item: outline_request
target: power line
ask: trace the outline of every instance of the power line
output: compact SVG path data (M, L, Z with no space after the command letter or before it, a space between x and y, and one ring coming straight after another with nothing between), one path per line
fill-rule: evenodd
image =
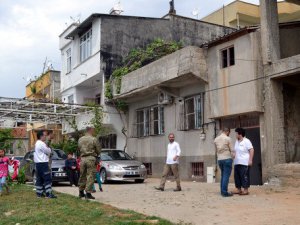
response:
M253 82L258 80L272 77L282 73L292 71L296 69L300 69L300 67L295 67L295 68L276 73L265 76L261 76L254 79L249 80L233 84L225 86L212 89L207 90L201 93L213 92L211 91L217 91L223 89L232 87L248 83Z

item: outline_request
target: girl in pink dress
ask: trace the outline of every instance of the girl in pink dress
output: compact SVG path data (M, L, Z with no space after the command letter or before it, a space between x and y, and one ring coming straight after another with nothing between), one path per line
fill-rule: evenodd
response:
M0 149L0 197L2 194L3 187L7 188L6 189L6 192L9 193L9 189L7 184L6 181L8 174L8 165L10 165L10 159L7 157L5 157L5 151L2 149Z

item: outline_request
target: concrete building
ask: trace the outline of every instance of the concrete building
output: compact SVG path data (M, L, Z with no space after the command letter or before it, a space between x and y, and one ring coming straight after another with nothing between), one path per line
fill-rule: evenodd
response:
M276 3L272 0L261 2L262 20L260 26L241 29L202 44L201 48L193 46L187 47L126 75L122 79L121 94L114 97L126 101L129 105L128 123L129 131L128 151L144 162L150 169L153 176L160 176L166 154L167 134L173 131L184 152L181 161L181 174L183 178L206 180L206 168L215 166L214 146L213 141L216 134L224 127L234 128L243 126L246 130L246 136L252 141L255 151L254 163L251 169L251 184L259 185L267 181L287 184L300 185L295 180L300 178L300 141L299 94L300 78L299 74L300 62L300 45L297 38L300 33L300 22L294 22L278 24ZM234 131L231 138L235 139Z
M215 165L214 149L210 141L214 136L214 123L209 123L207 103L207 96L203 94L206 89L208 80L206 69L206 59L203 50L198 47L188 46L139 69L130 73L123 77L120 95L115 96L115 98L124 100L129 104L128 121L129 132L128 151L130 154L134 155L146 165L150 174L155 177L160 176L166 159L166 147L168 143L168 134L172 132L175 134L176 141L180 144L182 151L182 156L180 160L181 166L181 176L186 179L191 178L201 180L205 180L206 167Z
M249 3L244 1L236 0L225 6L213 12L201 19L203 21L223 25L236 28L242 28L247 26L256 25L260 25L260 12L259 5ZM300 6L296 5L296 4L284 1L278 1L278 12L279 22L282 23L294 21L300 21Z
M48 70L36 79L30 82L26 87L26 98L30 99L31 100L40 100L47 101L51 102L60 101L61 97L60 90L60 71L50 70Z
M93 14L80 24L73 24L64 31L60 36L60 48L62 57L61 89L63 102L75 104L84 104L88 102L93 102L102 105L105 113L104 120L104 124L111 128L111 133L116 140L111 141L117 145L103 147L123 149L125 145L125 137L121 132L122 128L126 126L117 111L105 103L104 92L104 84L109 79L112 72L122 61L132 49L145 46L150 42L157 38L168 40L182 41L183 45L199 45L205 41L212 39L229 32L233 29L171 14L163 18L150 18L127 16L100 14ZM91 118L91 114L77 116L76 121L79 129L83 129ZM68 123L64 123L63 130L66 134L72 132L72 130Z

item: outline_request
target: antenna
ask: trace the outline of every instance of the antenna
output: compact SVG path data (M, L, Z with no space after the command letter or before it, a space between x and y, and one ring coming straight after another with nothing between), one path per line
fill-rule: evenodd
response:
M192 11L192 15L197 19L198 19L199 12L198 8L196 8Z

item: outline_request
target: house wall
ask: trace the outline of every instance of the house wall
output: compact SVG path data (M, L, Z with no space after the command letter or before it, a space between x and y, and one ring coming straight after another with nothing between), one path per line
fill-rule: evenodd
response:
M180 105L179 100L185 97L198 94L204 91L205 87L203 83L195 81L194 84L180 88L180 96L174 99L174 103L164 107L165 135L152 136L140 138L133 138L132 133L135 128L134 124L136 123L136 110L142 108L157 105L157 94L150 95L139 101L130 103L129 108L129 113L128 124L131 137L129 138L127 151L130 155L134 155L138 159L145 163L152 163L152 177L160 177L165 163L167 151L168 135L171 132L175 134L175 139L180 145L182 152L180 160L180 174L183 179L191 179L192 177L191 162L204 162L204 176L199 180L206 181L206 167L215 165L215 151L213 143L214 137L214 128L213 124L205 126L206 137L205 141L200 139L201 130L179 131L179 115ZM207 98L206 96L205 101L204 123L209 122L208 116Z
M203 43L230 31L233 30L232 29L195 20L178 16L172 16L171 14L169 19L159 19L136 17L126 17L118 16L120 17L105 16L101 18L101 27L102 31L101 36L101 61L103 62L104 74L108 76L112 73L114 68L119 65L132 49L140 47L143 48L152 41L157 38L161 38L165 40L170 40L181 41L185 46L192 45L199 46Z
M209 89L214 90L209 93L210 97L211 114L210 115L211 118L216 118L253 112L263 112L262 103L262 91L263 79L254 80L262 76L263 73L260 58L259 32L254 32L245 35L233 40L229 41L208 49L208 63L209 85ZM235 57L235 65L225 68L221 68L221 50L234 45Z
M61 82L61 87L62 95L65 96L65 91L72 87L74 87L94 76L100 73L100 40L101 32L100 34L101 26L101 19L98 18L93 22L92 27L92 51L91 56L81 63L80 58L80 37L77 35L74 40L70 42L66 42L61 48L62 58L61 56L62 61ZM67 56L66 51L71 47L71 72L67 73Z

